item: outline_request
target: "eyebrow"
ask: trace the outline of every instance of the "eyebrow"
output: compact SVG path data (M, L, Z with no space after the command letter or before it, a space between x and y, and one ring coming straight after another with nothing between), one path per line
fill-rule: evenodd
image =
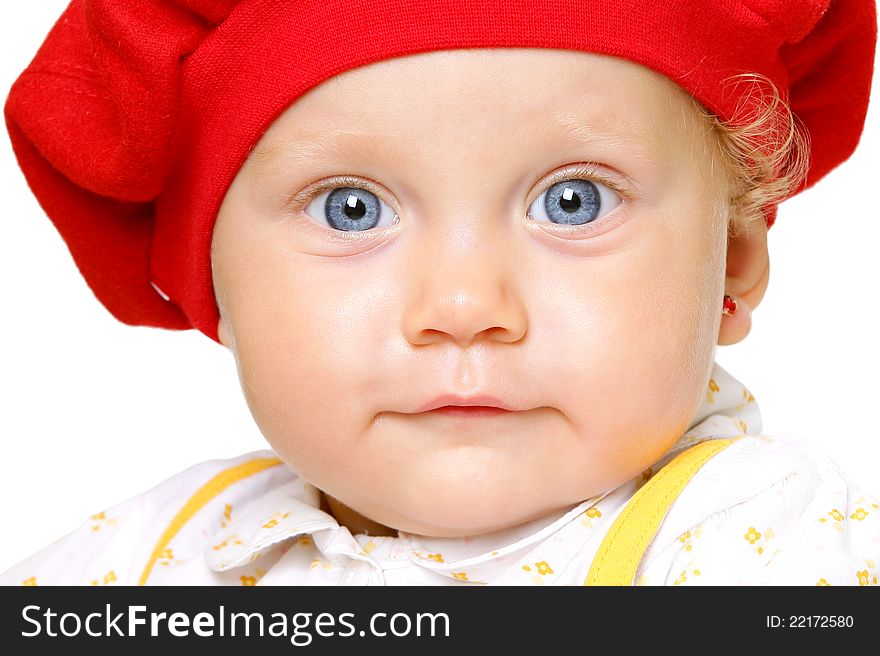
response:
M661 150L659 141L643 132L617 129L610 129L607 123L590 120L575 114L553 114L551 117L554 125L561 130L560 134L565 138L584 144L600 143L610 146L623 146L637 151L645 155L651 155L650 160L654 160Z
M393 133L371 132L344 129L331 132L312 134L291 134L266 144L258 144L252 151L250 155L258 169L266 168L272 165L278 157L283 157L285 165L291 166L306 167L328 151L343 151L357 158L372 159L377 151L387 149L389 144L400 137Z

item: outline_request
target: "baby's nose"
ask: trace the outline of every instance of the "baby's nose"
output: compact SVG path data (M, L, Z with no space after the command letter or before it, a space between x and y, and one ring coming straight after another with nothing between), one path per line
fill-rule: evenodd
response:
M516 251L490 235L494 231L485 226L481 229L468 224L457 224L419 250L418 260L412 262L411 276L407 277L409 287L403 322L403 333L412 344L426 344L447 340L464 347L482 339L514 342L522 338L526 331L527 317L519 288Z

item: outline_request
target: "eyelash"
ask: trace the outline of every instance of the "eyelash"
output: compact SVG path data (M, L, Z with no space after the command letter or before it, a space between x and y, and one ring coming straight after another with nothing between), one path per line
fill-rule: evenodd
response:
M574 167L555 172L548 178L541 191L528 204L529 208L533 201L558 182L574 179L586 179L604 184L620 196L624 203L629 196L621 185L600 172L596 165L588 162L583 162ZM315 188L295 194L290 200L294 211L303 211L312 200L330 189L341 187L353 187L363 189L375 194L381 196L373 186L359 178L343 175L329 180ZM585 233L590 233L594 231L594 224L603 224L607 221L603 218L580 226L558 226L564 230ZM346 232L340 233L348 236L339 238L347 242L359 238L353 235L368 235L370 231L361 232ZM326 229L315 226L322 233L328 233ZM335 234L340 231L329 231Z

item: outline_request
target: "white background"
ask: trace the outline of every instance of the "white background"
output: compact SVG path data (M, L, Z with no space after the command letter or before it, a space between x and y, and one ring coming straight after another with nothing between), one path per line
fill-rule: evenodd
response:
M231 354L200 333L125 326L114 319L98 302L78 272L60 236L33 198L17 166L4 128L0 145L0 178L4 207L0 230L0 372L0 572L79 526L89 515L143 492L190 465L212 458L229 457L267 446L252 420L240 390ZM855 154L814 188L784 203L769 236L772 275L766 296L753 315L753 331L742 344L718 348L717 361L752 391L764 417L764 434L794 433L816 441L868 492L880 497L880 383L877 378L880 367L880 209L880 82L875 75L873 100L862 142ZM68 0L44 0L34 3L1 3L0 8L0 86L3 102L14 79L27 65Z

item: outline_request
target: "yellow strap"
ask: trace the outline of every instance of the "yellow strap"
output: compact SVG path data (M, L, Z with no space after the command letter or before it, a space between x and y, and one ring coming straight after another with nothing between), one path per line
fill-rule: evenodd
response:
M707 460L739 438L727 439L710 439L697 444L676 456L635 493L606 534L593 561L589 572L584 582L584 586L632 586L637 568L648 546L655 535L669 508L696 472Z
M138 583L139 587L145 585L156 562L167 546L183 526L204 506L213 498L231 485L241 480L266 469L282 463L278 458L260 458L245 462L217 474L192 495L167 527L156 544L151 556L145 567Z

